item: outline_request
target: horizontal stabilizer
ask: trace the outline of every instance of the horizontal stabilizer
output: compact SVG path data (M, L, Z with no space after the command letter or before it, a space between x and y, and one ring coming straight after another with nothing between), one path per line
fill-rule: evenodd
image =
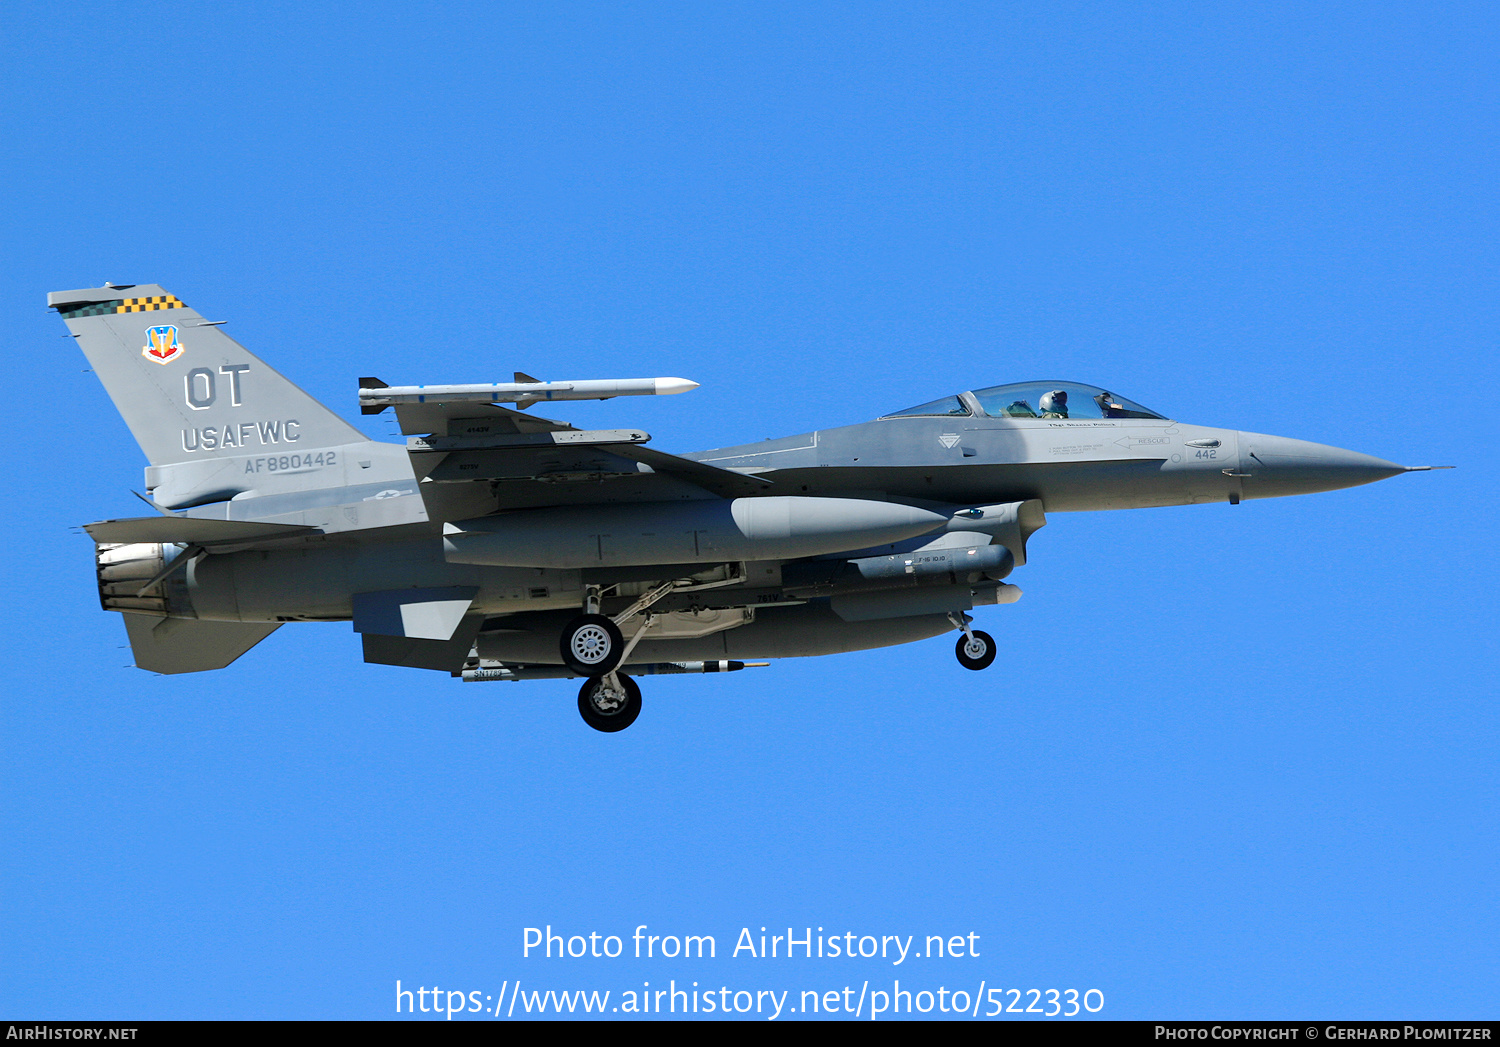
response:
M211 545L217 543L241 542L292 536L316 530L306 526L168 516L154 516L103 521L84 525L84 529L97 543L116 544L150 543Z
M281 623L229 622L160 617L152 615L126 612L123 616L136 666L146 670L169 675L218 669L227 666L277 629Z

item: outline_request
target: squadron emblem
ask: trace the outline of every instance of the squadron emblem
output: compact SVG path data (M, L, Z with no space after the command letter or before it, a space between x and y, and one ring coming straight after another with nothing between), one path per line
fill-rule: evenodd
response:
M149 327L146 332L149 344L143 347L143 355L161 364L165 364L179 357L185 351L178 340L177 328L171 325Z

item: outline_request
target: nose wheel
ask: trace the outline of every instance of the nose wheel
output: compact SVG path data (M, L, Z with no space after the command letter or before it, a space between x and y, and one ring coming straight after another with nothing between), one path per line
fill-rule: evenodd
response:
M586 679L580 690L578 700L579 713L588 725L601 732L614 733L629 727L639 715L642 703L640 689L631 677L618 673L611 673L603 677Z
M956 644L956 655L960 664L967 669L978 671L986 668L995 661L997 650L993 638L985 632L971 629L971 617L958 611L949 614L949 619L962 633Z
M956 646L956 655L960 664L967 669L977 671L985 669L993 663L997 654L995 642L991 636L983 631L974 630L967 635L959 637Z
M563 630L560 643L560 651L563 662L573 673L589 677L600 677L612 672L621 662L624 652L624 641L621 631L611 619L599 614L584 614L573 620Z

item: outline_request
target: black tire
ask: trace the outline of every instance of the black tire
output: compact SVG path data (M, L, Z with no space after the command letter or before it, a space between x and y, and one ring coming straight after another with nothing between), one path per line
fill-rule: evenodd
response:
M642 706L641 691L633 679L626 675L617 673L615 678L619 681L625 693L623 700L615 703L596 701L599 692L604 686L603 679L591 678L586 680L580 690L578 700L578 709L585 722L591 727L601 732L612 733L623 730L631 725L639 715ZM613 710L602 709L600 704L616 704Z
M619 629L611 619L597 614L586 614L573 619L562 632L559 649L564 663L574 674L595 678L606 675L619 665L624 647L623 637Z
M955 650L959 663L968 670L979 671L990 666L996 658L997 650L995 642L990 635L982 631L974 630L972 634L974 642L971 646L967 635L959 635Z

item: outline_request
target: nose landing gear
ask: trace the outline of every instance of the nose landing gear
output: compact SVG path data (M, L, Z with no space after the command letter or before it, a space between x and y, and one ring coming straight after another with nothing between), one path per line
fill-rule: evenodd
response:
M966 614L956 612L948 616L955 626L963 631L957 642L955 651L958 661L964 668L975 671L980 671L990 666L996 658L997 650L995 642L989 634L971 628L972 619Z

